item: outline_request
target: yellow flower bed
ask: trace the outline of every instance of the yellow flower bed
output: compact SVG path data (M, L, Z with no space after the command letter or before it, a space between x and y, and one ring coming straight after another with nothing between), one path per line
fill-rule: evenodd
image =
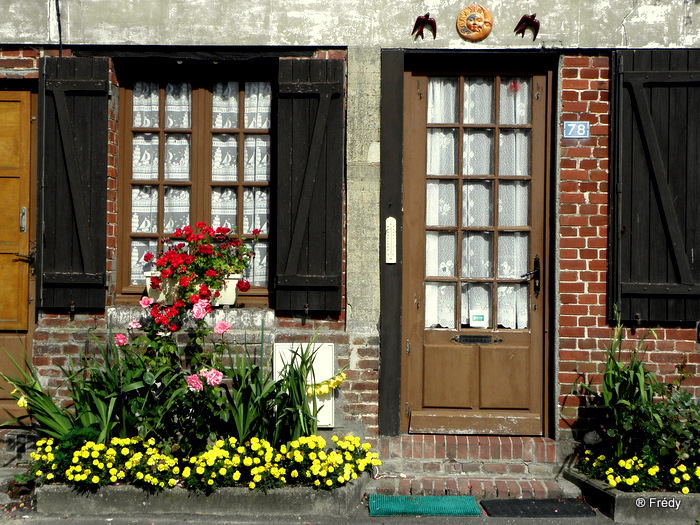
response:
M586 450L579 466L580 470L592 478L605 481L612 487L622 490L633 491L661 490L679 492L684 494L700 492L700 466L694 462L689 462L690 467L683 462L664 470L657 464L649 465L642 459L636 456L626 459L612 460L603 455L595 457L591 450Z
M240 486L265 489L290 485L305 485L325 489L333 489L357 478L361 473L381 464L377 454L370 451L370 443L361 443L360 438L349 435L343 438L332 436L332 446L328 448L324 437L313 435L302 437L275 450L267 441L255 438L240 444L234 437L220 439L200 455L182 460L163 452L152 438L144 442L139 438L114 438L107 444L88 441L79 450L59 451L52 438L43 438L36 443L37 451L31 454L33 461L32 470L40 483L58 482L71 484L82 490L94 490L102 486L113 484L131 484L152 491L178 486L201 492L209 493L221 487Z

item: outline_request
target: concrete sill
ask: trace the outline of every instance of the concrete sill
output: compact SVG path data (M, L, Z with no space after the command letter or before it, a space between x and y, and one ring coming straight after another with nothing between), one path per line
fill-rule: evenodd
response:
M605 482L590 479L576 470L564 470L564 478L578 486L586 502L597 509L603 514L613 519L615 523L628 524L638 524L661 523L671 525L695 525L700 513L700 494L685 494L666 492L625 492L612 488Z
M208 496L197 494L181 488L167 489L153 496L138 488L126 485L101 487L96 493L82 494L65 485L44 485L36 489L37 513L41 515L72 516L95 516L142 515L146 512L155 515L168 515L251 516L262 517L287 516L301 513L305 515L346 516L360 504L370 477L365 474L353 482L331 491L317 490L305 487L286 487L263 492L246 488L223 488Z

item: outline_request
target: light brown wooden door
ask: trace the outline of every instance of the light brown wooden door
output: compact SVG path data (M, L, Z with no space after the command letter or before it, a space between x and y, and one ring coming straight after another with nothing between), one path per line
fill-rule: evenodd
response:
M27 92L0 91L0 225L0 272L3 292L0 296L0 371L15 376L17 371L8 354L20 364L24 361L27 349L31 347L31 333L34 322L30 314L30 282L31 264L30 247L32 211L30 207L31 131L31 94ZM18 415L19 409L6 390L7 386L2 381L0 395L0 421L5 421Z
M403 280L402 333L406 344L402 368L402 429L408 432L543 435L545 403L546 234L546 156L548 75L502 75L429 77L407 72L405 79Z

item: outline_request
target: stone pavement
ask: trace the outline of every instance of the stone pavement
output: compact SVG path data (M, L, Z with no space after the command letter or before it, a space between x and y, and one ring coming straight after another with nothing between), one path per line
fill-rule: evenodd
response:
M132 525L211 524L233 525L273 523L281 525L361 525L365 524L408 525L416 524L427 525L447 525L466 524L497 525L526 524L537 525L610 525L613 521L598 513L595 517L585 518L566 518L552 519L530 518L526 519L494 518L484 515L477 517L429 517L425 516L409 517L400 516L390 517L370 517L366 499L343 516L333 515L310 516L299 512L290 516L283 515L275 516L251 514L233 515L226 517L210 515L175 515L149 514L148 506L144 507L143 512L135 515L127 510L124 514L105 515L97 516L88 514L90 509L84 508L85 514L79 511L70 516L37 514L34 508L22 508L10 500L5 491L0 494L0 504L5 505L6 511L0 514L0 522L19 522L37 525L52 525L63 522L79 525L103 523L109 525ZM24 470L15 468L0 468L0 486L5 486L12 481L14 475Z

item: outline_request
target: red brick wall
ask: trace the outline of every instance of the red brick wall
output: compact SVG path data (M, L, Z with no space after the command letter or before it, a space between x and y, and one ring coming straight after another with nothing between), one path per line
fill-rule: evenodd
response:
M561 121L590 121L591 138L586 140L562 139L560 143L560 172L558 213L559 233L559 263L558 370L560 417L558 426L563 438L567 438L578 417L586 418L585 412L580 412L581 398L572 394L572 385L582 381L598 384L605 365L605 351L612 331L606 320L607 305L606 291L609 158L609 79L610 61L608 56L571 55L564 57L561 73L562 103ZM700 362L700 347L695 342L695 329L659 328L655 330L658 340L650 338L646 357L650 369L666 382L678 379L676 365L687 360L686 373L697 373ZM628 331L628 348L647 330ZM700 378L689 378L683 383L688 388L700 387Z

